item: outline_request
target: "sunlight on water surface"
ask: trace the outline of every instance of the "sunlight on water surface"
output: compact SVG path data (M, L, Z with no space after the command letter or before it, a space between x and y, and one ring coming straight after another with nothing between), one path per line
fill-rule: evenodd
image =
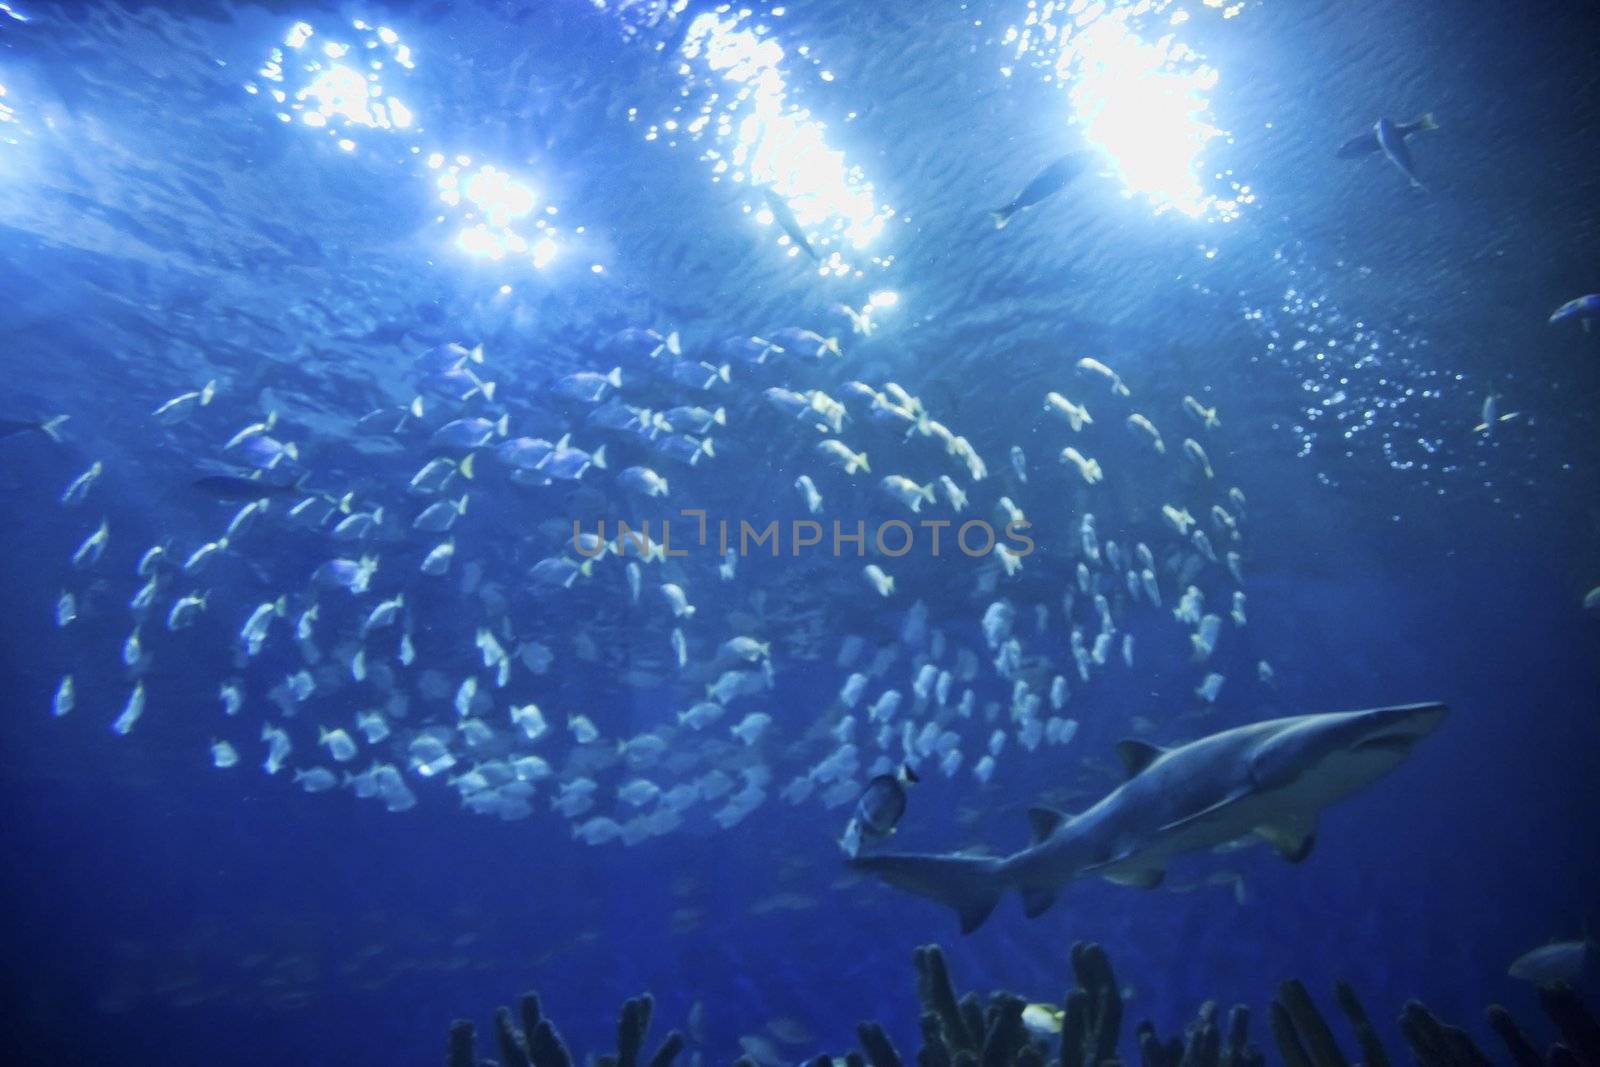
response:
M1190 217L1229 222L1255 197L1226 172L1207 175L1206 152L1213 142L1227 136L1214 122L1209 101L1221 75L1200 54L1177 38L1176 29L1189 21L1188 11L1166 0L1144 0L1126 5L1029 0L1023 21L1006 29L1000 42L1020 60L1066 90L1072 123L1090 147L1104 158L1126 195L1150 202L1157 214L1174 211ZM1222 18L1235 17L1242 6L1206 2L1205 7L1220 9Z

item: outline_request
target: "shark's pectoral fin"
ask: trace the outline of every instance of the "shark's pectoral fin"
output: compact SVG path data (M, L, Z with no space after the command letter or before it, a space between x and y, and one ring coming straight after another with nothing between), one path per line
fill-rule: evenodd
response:
M1284 859L1292 863L1299 863L1309 856L1314 846L1317 824L1315 815L1283 815L1269 823L1257 827L1254 832L1269 843Z
M1165 753L1165 749L1145 741L1134 739L1126 739L1117 743L1115 750L1124 768L1127 778L1135 777L1159 757Z
M1030 826L1033 844L1038 844L1051 836L1058 827L1071 818L1068 814L1052 808L1040 806L1029 808L1027 814Z
M998 902L998 896L989 900L958 905L957 910L960 928L963 935L971 933L980 927L992 913Z
M1056 898L1055 892L1048 890L1022 890L1022 896L1025 916L1031 919L1040 916L1054 905Z
M1165 870L1153 868L1149 869L1125 870L1102 874L1105 879L1115 884L1146 889L1155 889L1161 885L1165 877Z

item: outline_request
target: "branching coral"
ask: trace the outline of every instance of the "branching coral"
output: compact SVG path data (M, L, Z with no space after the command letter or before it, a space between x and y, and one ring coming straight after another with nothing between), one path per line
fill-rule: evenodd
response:
M918 948L913 955L921 1013L916 1067L1119 1067L1123 1001L1106 952L1094 943L1076 943L1069 958L1077 984L1063 999L1055 1048L1024 1024L1028 1001L1008 992L957 995L941 950L935 944ZM1248 1041L1249 1009L1238 1004L1222 1019L1215 1003L1207 1001L1181 1035L1162 1040L1149 1020L1134 1027L1141 1067L1265 1067L1266 1056ZM1600 1067L1600 1026L1569 987L1541 988L1540 1002L1561 1038L1542 1056L1504 1007L1489 1007L1488 1024L1505 1044L1512 1067ZM1302 982L1284 981L1270 1006L1270 1029L1284 1067L1351 1067L1329 1025ZM504 1067L572 1067L573 1060L550 1021L542 1016L538 998L530 993L520 999L520 1029L510 1008L499 1008L495 1028ZM1445 1024L1414 1000L1405 1006L1398 1025L1419 1067L1491 1067L1492 1062L1462 1029ZM884 1027L869 1020L856 1028L860 1048L839 1059L819 1055L805 1067L886 1067L907 1067ZM653 1001L646 995L625 1002L618 1024L617 1055L599 1057L598 1067L640 1067L639 1055L649 1030ZM1362 1067L1390 1067L1393 1063L1352 987L1338 982L1334 999L1351 1027ZM450 1029L448 1067L476 1067L472 1023L458 1020ZM673 1030L644 1067L669 1067L684 1045L683 1036ZM734 1067L758 1067L750 1057L740 1057Z

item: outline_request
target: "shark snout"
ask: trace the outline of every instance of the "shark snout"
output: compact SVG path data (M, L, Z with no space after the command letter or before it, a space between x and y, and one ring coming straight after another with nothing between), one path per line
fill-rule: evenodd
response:
M1439 726L1448 713L1448 706L1436 701L1373 709L1359 714L1363 729L1353 747L1366 750L1381 749L1408 749Z

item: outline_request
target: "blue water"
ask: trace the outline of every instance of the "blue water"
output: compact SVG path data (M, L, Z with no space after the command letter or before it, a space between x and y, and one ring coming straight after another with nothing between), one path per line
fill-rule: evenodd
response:
M68 415L60 443L32 430L1 440L3 958L9 1057L17 1062L439 1063L447 1026L534 989L577 1054L610 1052L616 1007L648 989L657 997L656 1030L691 1028L690 1055L727 1062L763 1034L781 1063L845 1052L876 1018L909 1056L918 1043L911 949L945 946L959 987L1056 1000L1071 983L1067 951L1079 939L1106 945L1134 1020L1178 1033L1202 1000L1252 1004L1259 1018L1279 981L1299 977L1330 1003L1333 981L1350 979L1399 1056L1392 1020L1409 997L1488 1041L1482 1009L1506 1003L1544 1041L1533 989L1506 967L1534 946L1592 931L1600 840L1600 625L1582 606L1600 580L1600 337L1549 312L1597 288L1592 18L1565 5L1199 4L1078 15L1024 4L38 5L0 9L0 419ZM1024 810L1041 799L1077 811L1116 783L1112 745L1134 735L1166 745L1273 716L1441 699L1453 710L1399 769L1326 813L1313 855L1296 866L1261 848L1198 857L1149 892L1085 878L1028 921L1013 897L962 938L939 906L849 872L837 844L850 806L778 794L836 747L841 640L898 650L868 691L906 693L904 716L960 733L963 766L921 758L894 850L1008 852L1027 843ZM566 588L534 585L531 566L564 550L573 520L716 515L787 523L808 514L792 483L809 473L838 519L916 518L878 486L896 473L956 480L992 519L1002 494L1031 519L1039 551L1014 576L958 555L880 559L897 590L880 598L861 578L865 559L743 558L723 582L715 551L651 567L632 605L620 559ZM607 432L550 381L579 370L608 372L619 329L679 332L690 359L788 326L838 338L843 356L732 362L713 456L690 466ZM174 573L141 629L148 663L128 668L135 563L151 544L178 560L217 537L242 502L208 500L192 483L227 468L232 434L271 411L299 452L264 482L380 505L393 517L362 544L284 514L301 496L279 498L249 533L194 579ZM514 485L491 445L479 452L448 578L417 570L442 537L409 528L422 503L405 488L452 416L508 415L512 434L608 446L614 461L569 485ZM496 751L539 752L560 779L600 781L601 803L570 821L537 782L529 811L478 816L407 761L415 730L458 720L451 696L469 674L489 701ZM1102 540L1146 541L1163 557L1159 609L1104 575L1118 630L1108 663L1080 684L1061 613L1090 511ZM574 839L574 823L633 812L607 795L640 775L669 788L718 767L767 775L760 805L724 830L701 800L668 832L625 846ZM1016 638L1071 682L1068 743L1025 750L978 623L992 600L1017 605ZM1173 616L1185 547L1158 504L1187 502L1223 554L1233 544L1206 513L1218 502L1240 513L1242 586L1221 563L1194 564L1223 636L1205 665ZM978 656L979 711L910 711L917 642L902 627L920 600L951 649ZM724 667L717 646L744 631L771 641L774 686L691 732L674 721ZM317 726L353 725L387 698L344 659L357 644L409 695L392 733L345 768L317 748ZM895 381L965 438L989 467L980 481L928 436L877 419L845 383ZM431 398L402 420L423 375L417 357L434 345L482 345L493 401ZM873 459L852 478L812 450L832 434L778 413L765 388L821 389L847 404L839 437ZM1425 192L1381 158L1335 159L1336 147L1383 115L1439 119L1410 142ZM417 806L397 813L347 787L309 794L293 771L399 767ZM994 230L987 215L1069 150L1093 161L1064 191ZM517 661L503 691L472 636L484 624L547 644L548 674ZM287 717L267 695L302 665L295 619L314 601L318 692ZM382 559L370 593L313 592L306 577L327 558L371 552ZM626 366L621 401L657 409L702 400L655 369ZM316 80L334 67L374 74L382 117ZM823 260L800 252L745 179L770 182ZM248 657L237 633L253 607L286 596L263 651ZM654 731L669 742L661 762L626 771L616 742ZM647 463L669 478L663 502L628 496L619 467ZM360 641L361 618L381 599L405 593L398 626ZM193 628L169 632L162 620L178 594L211 590ZM165 427L150 414L215 379L216 399ZM536 701L550 722L543 741L505 726L510 705ZM1078 435L1041 403L1057 389L1095 413ZM292 733L294 752L276 775L258 732L269 721ZM104 517L112 537L102 560L73 569L73 552ZM127 736L110 730L138 677L148 703ZM655 589L670 574L697 613L673 620ZM1010 734L987 783L972 774L993 729ZM1074 444L1105 465L1100 486L1056 455ZM857 786L879 754L899 762L862 722ZM1164 457L1121 424L1132 410L1160 427ZM1074 364L1093 355L1126 379L1131 398ZM771 713L758 744L727 732L744 714ZM104 464L85 501L61 504L76 476ZM1217 469L1207 480L1181 454L1196 437ZM218 685L240 678L244 709L219 710ZM1187 394L1219 410L1209 431L1182 408ZM51 716L52 693L70 672L76 707ZM506 605L462 589L476 565ZM568 715L587 715L602 740L572 741ZM1194 690L1211 670L1227 676L1214 705ZM78 619L55 626L63 590L75 592ZM1228 620L1230 594L1247 592L1247 626ZM238 765L213 767L209 745L228 740ZM416 663L395 660L399 631L415 636ZM667 640L675 626L692 662L677 669Z

